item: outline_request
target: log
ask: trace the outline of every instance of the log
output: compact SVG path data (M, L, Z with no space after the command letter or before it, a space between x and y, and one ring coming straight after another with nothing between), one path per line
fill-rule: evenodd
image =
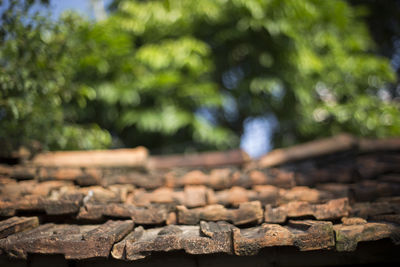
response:
M274 150L263 156L259 159L258 165L263 168L275 166L294 161L308 159L325 155L349 150L357 146L357 140L353 137L349 135L345 134L341 134L330 138L322 139L305 143L287 148Z
M85 151L66 151L48 152L39 154L33 158L32 163L35 166L58 167L143 167L147 164L148 150L144 146L131 149L99 150Z

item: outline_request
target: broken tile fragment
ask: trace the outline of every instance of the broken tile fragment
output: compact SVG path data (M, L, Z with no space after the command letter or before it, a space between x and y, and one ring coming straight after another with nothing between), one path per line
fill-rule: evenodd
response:
M225 190L221 190L214 193L214 200L215 204L219 204L223 205L228 206L228 205L237 206L241 203L248 202L250 198L257 199L257 193L251 190L247 190L241 187L234 186L234 187Z
M232 223L235 225L240 225L250 223L260 223L263 218L263 211L261 207L261 203L258 201L251 202L241 203L237 209L228 209L221 205L217 204L199 208L189 209L183 206L177 206L178 215L178 222L181 224L186 224L191 225L198 224L201 220L208 221L227 221Z
M332 220L341 218L348 215L350 209L347 198L343 198L339 199L331 200L324 204L311 204L307 202L301 201L294 201L274 208L272 205L265 205L265 214L264 218L265 222L270 223L284 223L288 217L293 218L297 217L312 216L318 220Z
M32 229L38 226L39 224L38 217L11 217L11 218L1 221L0 222L0 239L8 236L15 233Z
M4 239L0 240L0 246L1 250L10 256L25 259L27 258L28 253L51 254L63 254L66 259L87 259L97 257L108 257L113 244L119 241L133 228L133 221L108 221L101 225L67 225L45 224L31 230L14 234Z
M336 250L340 252L341 251L352 251L356 250L358 243L362 241L374 241L386 238L390 238L396 243L398 243L398 238L400 234L400 227L393 224L387 223L367 223L365 224L361 224L347 225L341 224L333 226L335 232L336 242Z
M125 239L125 243L126 259L131 260L135 260L144 258L153 252L179 250L183 250L189 254L199 254L222 253L232 253L231 231L232 225L225 222L201 222L199 226L181 226L171 225L160 228L155 228L144 230L141 228L136 228L131 237ZM119 252L114 253L118 258L122 254ZM119 251L123 248L119 247ZM120 246L123 246L122 242Z

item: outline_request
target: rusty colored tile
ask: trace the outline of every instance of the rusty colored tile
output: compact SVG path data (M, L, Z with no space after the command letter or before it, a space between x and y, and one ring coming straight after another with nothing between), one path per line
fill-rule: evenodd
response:
M311 203L317 203L332 198L331 194L327 192L311 188L303 186L298 186L290 189L280 189L279 194L279 202L282 203L286 203L294 201L303 201Z
M312 216L318 220L331 220L338 219L343 217L348 216L350 207L349 206L347 197L339 199L331 200L324 204L311 204L307 202L302 201L298 201L290 202L281 206L274 208L270 205L265 205L265 222L270 223L284 223L288 217L293 218L297 217Z
M261 207L261 203L258 201L251 202L241 203L237 209L228 209L221 205L217 204L199 208L189 209L183 206L177 206L178 214L178 222L181 224L187 224L191 225L198 224L201 220L210 221L226 221L231 222L236 225L240 225L250 223L260 223L263 218L263 211Z
M81 168L76 168L78 167L72 168L56 168L46 167L48 168L41 167L43 168L39 168L38 177L41 180L54 180L52 179L59 180L76 180L78 176L79 177L83 175L83 172Z
M280 169L276 168L267 168L265 169L256 169L249 171L248 176L249 182L250 180L249 186L263 185L272 185L284 188L290 188L296 185L295 176L293 172Z
M257 200L257 196L256 198L257 193L253 191L244 189L245 188L235 186L230 189L218 191L214 193L214 198L213 203L216 203L221 204L226 206L229 205L237 206L241 203L248 202L251 197L253 200Z
M201 185L197 186L185 186L184 191L184 201L182 204L190 208L197 207L205 206L207 204L206 187Z

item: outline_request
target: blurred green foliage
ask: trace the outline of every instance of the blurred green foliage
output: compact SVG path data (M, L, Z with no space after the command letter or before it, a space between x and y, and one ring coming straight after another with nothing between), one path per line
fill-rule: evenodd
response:
M349 6L345 1L249 0L221 0L183 1L165 0L161 1L117 0L112 3L107 20L95 22L67 12L55 24L31 12L17 1L16 7L8 8L3 14L0 41L0 136L14 147L37 139L49 149L80 149L143 145L160 152L175 152L196 149L237 147L245 119L249 117L275 115L280 125L275 131L275 145L284 146L321 136L327 136L344 131L363 136L400 136L400 112L398 103L380 99L377 94L396 79L388 60L374 54L375 46L362 19L366 10Z

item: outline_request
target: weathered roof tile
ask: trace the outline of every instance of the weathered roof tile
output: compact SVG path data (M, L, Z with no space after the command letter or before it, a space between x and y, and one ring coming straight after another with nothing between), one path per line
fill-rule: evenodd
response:
M158 158L147 157L140 163L132 158L122 159L121 155L129 156L132 151L60 152L43 154L31 161L25 160L16 165L0 165L0 215L4 220L0 222L0 248L4 254L25 258L29 253L50 254L62 254L69 259L86 259L96 257L108 257L110 253L114 259L133 260L139 259L158 251L182 250L190 254L226 253L240 255L255 255L263 247L292 246L301 251L328 249L337 252L355 250L359 242L391 238L397 244L399 240L400 210L400 187L398 179L400 158L398 146L399 139L366 141L346 136L342 136L272 152L260 161L249 162L228 152L190 156L178 156ZM73 224L57 224L49 223L38 226L38 218L43 222L68 222ZM30 214L38 217L7 217ZM110 218L130 220L104 222ZM159 162L158 166L147 165L148 161ZM276 161L263 164L272 157ZM288 247L272 251L286 251ZM96 155L93 160L85 156ZM141 226L132 229L134 223ZM314 220L304 220L310 217ZM109 162L101 163L105 159Z
M285 227L275 224L264 224L253 228L241 229L233 228L233 234L234 250L236 255L245 256L257 254L261 248L275 246L295 246L302 250L315 250L328 248L334 246L334 240L332 222L312 221L308 221L290 221L290 225Z
M392 238L392 240L398 243L399 238L400 234L400 228L395 225L387 223L368 223L364 224L360 224L346 225L342 224L338 225L334 225L334 228L336 240L336 249L339 251L352 251L356 250L357 244L362 241L372 241L387 238Z
M8 236L15 233L32 229L38 226L39 224L38 217L12 217L8 219L3 221L0 221L0 239Z
M177 215L179 224L190 224L188 225L198 224L201 220L210 221L226 221L231 222L236 225L239 225L251 223L258 223L262 222L263 218L263 212L260 201L255 201L251 202L241 203L237 209L228 209L221 205L217 204L199 208L189 209L183 206L177 206L178 213Z
M85 259L97 257L108 257L111 250L112 245L117 242L133 228L133 221L109 221L101 225L66 225L46 224L29 231L15 234L4 239L0 240L0 248L9 255L20 258L26 258L28 253L53 254L63 254L66 259Z
M312 216L318 220L333 220L341 218L348 215L350 207L347 198L342 198L340 199L331 200L324 204L312 204L302 201L293 201L275 208L270 205L265 205L265 222L270 223L282 223L286 221L287 217L293 218L298 217Z

